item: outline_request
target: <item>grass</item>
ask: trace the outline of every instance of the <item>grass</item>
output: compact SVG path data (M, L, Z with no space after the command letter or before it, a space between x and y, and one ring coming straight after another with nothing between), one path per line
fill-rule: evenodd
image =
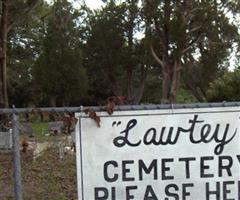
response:
M45 136L45 134L48 130L48 123L46 122L37 122L35 123L31 123L31 124L35 138L38 141L45 141L49 139L49 137Z
M77 199L77 191L75 159L75 155L69 155L65 156L63 160L59 160L58 153L57 149L52 148L47 151L40 157L35 161L33 161L29 153L21 153L22 176L23 192L23 200L72 200ZM0 164L1 162L0 171L0 200L7 200L14 199L13 190L13 186L11 154L4 154L0 153Z
M33 130L33 133L34 137L32 138L28 135L30 134L22 133L21 132L20 139L33 139L38 142L46 142L46 141L50 142L59 139L57 138L62 138L62 137L67 135L59 133L56 135L52 135L48 133L50 133L48 127L48 122L31 122L30 124Z
M77 199L77 188L76 169L75 154L71 154L65 155L63 160L59 160L59 150L55 146L45 151L37 160L33 161L32 156L31 150L26 153L21 152L21 159L23 194L23 200L73 200ZM14 189L13 172L12 153L0 153L0 200L14 200ZM30 122L34 133L34 140L38 142L52 141L56 141L63 138L64 134L53 135L47 136L43 133L48 133L48 123L46 122L34 121L36 122ZM20 143L23 138L30 139L28 134L24 133L20 135Z

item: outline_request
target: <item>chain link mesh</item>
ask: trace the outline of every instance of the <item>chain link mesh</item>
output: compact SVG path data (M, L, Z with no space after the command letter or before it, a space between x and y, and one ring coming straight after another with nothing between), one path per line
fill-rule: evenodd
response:
M58 111L54 109L47 111L43 111L40 109L35 109L27 110L27 112L19 112L15 108L12 113L18 113L19 122L16 124L19 131L19 140L21 160L22 190L24 200L53 199L77 199L76 160L75 155L74 128L77 121L74 117L74 113L65 109L61 111ZM0 199L3 200L14 199L13 161L13 151L8 149L0 149ZM1 131L11 134L13 127L12 128L11 112L6 114L2 114L0 123L1 127Z

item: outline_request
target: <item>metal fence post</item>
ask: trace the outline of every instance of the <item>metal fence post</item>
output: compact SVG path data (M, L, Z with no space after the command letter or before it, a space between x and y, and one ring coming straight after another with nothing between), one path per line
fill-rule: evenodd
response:
M12 117L13 133L13 161L14 169L13 173L14 177L14 186L15 200L22 200L22 192L21 175L21 163L19 145L19 128L18 130L19 124L19 118L17 114L13 113Z

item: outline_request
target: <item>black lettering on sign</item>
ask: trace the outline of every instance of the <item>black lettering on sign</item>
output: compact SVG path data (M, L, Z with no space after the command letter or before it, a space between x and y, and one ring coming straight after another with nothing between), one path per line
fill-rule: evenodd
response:
M240 200L240 181L238 181L238 200Z
M210 199L220 200L220 182L216 182L216 188L211 190L210 188L210 184L208 181L206 184L206 200L212 200Z
M154 180L157 180L158 176L157 178L157 159L154 159L149 166L149 167L146 166L143 160L139 160L139 180L143 180L143 172L144 170L145 174L150 174L153 170L153 176Z
M136 179L133 177L129 177L126 175L130 172L130 168L128 168L128 165L134 164L134 161L132 160L125 160L123 161L122 162L122 181L133 181Z
M107 188L103 187L95 187L94 190L94 199L97 200L109 200L109 199L113 200L117 200L116 197L116 188L114 187L111 188L110 193L109 192Z
M116 197L116 188L114 187L112 187L111 190L112 197L111 200L117 200Z
M151 185L148 185L146 188L145 195L144 196L144 200L158 200L158 199Z
M228 185L234 185L234 181L224 181L223 184L223 200L234 200L234 198L229 198L229 195L227 195L231 193L231 190L228 189Z
M107 188L101 187L95 187L94 190L94 195L95 193L94 197L95 195L95 200L107 200L109 195L108 190Z
M197 159L193 157L187 157L185 158L179 158L180 163L181 162L185 162L185 174L187 179L191 178L190 177L190 173L191 175L190 170L190 161L194 161Z
M157 132L155 128L151 128L147 130L143 138L143 140L144 144L149 145L153 144L155 145L162 144L159 142L157 142Z
M208 169L210 169L210 165L212 164L207 165L206 162L206 161L210 161L214 159L214 157L210 156L203 156L205 157L201 157L200 160L200 177L203 178L210 178L215 176L212 174L207 174L206 171Z
M165 191L165 192L168 197L172 197L176 200L179 200L179 195L176 193L174 192L177 191L179 191L179 189L177 185L175 184L170 184L166 186ZM169 198L165 198L165 200L169 200ZM174 189L175 191L169 191L173 189Z
M111 168L116 168L118 167L118 163L115 161L109 161L105 163L104 162L104 166L103 170L104 168L104 174L103 172L104 176L104 179L108 182L115 182L118 178L118 174L114 174L113 177L110 177L108 171L109 167L112 166Z
M132 129L136 126L137 122L137 120L135 119L133 119L129 121L125 129L126 130L121 131L120 134L124 134L123 136L119 136L114 139L113 142L116 147L122 147L126 145L126 144L133 147L138 146L140 145L141 141L141 140L137 142L133 143L134 142L130 142L128 137L131 129Z
M213 142L215 143L214 153L219 156L223 151L225 146L233 140L237 133L237 127L232 134L229 133L230 125L229 123L222 127L221 128L219 123L215 124L211 124L205 123L204 124L205 120L199 120L199 115L194 115L192 119L188 119L189 127L186 128L182 127L174 127L172 126L168 127L164 126L156 127L151 127L146 130L141 134L134 132L134 129L137 125L137 120L133 119L129 120L124 130L120 131L120 135L113 139L113 144L117 147L122 147L126 145L132 147L136 147L140 145L156 145L154 146L163 145L173 145L177 143L179 139L181 133L189 133L189 141L193 144L197 144L201 143L205 144ZM131 134L138 134L141 138L132 140L129 136ZM197 124L198 130L200 132L200 136L194 132ZM122 124L115 121L112 125L113 126L117 125Z
M172 176L170 176L166 174L169 170L170 172L170 167L166 166L168 162L169 163L174 161L174 159L166 158L167 159L162 159L162 166L161 164L162 170L162 180L172 180L175 178Z
M222 138L218 138L219 134L218 130L217 132L216 130L214 134L214 138L217 144L218 143L219 143L215 148L214 152L216 155L220 155L223 151L225 145L229 143L231 141L232 141L235 136L237 132L237 129L235 129L235 131L231 138L227 139L228 132L230 124L227 124L225 130L224 134L223 134ZM216 125L220 126L219 124Z
M130 192L133 190L135 190L139 187L135 186L127 186L126 189L126 200L136 199L135 198L135 196Z
M240 165L240 155L237 155L237 159L238 159Z
M218 162L219 169L219 173L218 173L221 178L223 175L223 170L224 172L224 169L229 177L232 176L231 168L233 164L233 160L231 156L219 156L219 164ZM224 161L227 161L226 165L225 163L224 165Z
M188 190L187 192L187 188L192 187L194 187L194 184L192 183L185 183L187 184L183 184L182 187L182 200L187 200L187 197L191 195L191 194Z

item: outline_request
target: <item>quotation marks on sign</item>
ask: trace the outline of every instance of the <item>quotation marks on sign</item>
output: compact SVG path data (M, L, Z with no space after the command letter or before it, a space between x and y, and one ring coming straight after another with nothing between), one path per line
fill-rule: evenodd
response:
M121 121L115 121L112 123L112 127L117 126L119 126L121 123Z

